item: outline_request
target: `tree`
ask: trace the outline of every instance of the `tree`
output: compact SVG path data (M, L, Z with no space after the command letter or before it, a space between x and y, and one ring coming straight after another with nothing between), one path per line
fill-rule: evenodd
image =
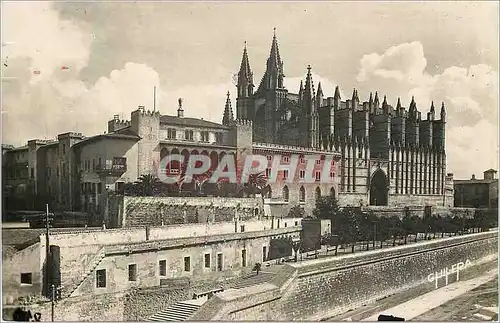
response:
M288 214L288 217L297 218L304 218L305 216L305 211L303 207L299 205L294 205L290 210Z
M383 246L383 242L391 238L391 232L390 227L391 229L391 223L390 218L384 217L380 217L378 224L377 231L377 236L380 240L380 248L384 247Z
M315 218L322 219L330 219L333 227L334 220L341 212L340 205L339 207L338 201L335 197L331 196L320 196L316 201L316 205L314 211L313 209L313 214Z
M403 218L401 224L401 233L403 234L404 238L404 244L407 244L407 240L408 236L416 231L416 225L415 220L410 214L406 213Z

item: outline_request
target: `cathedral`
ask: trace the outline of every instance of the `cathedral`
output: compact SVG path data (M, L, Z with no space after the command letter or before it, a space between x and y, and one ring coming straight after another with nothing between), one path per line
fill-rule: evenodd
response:
M284 86L285 75L277 38L274 33L265 72L256 88L246 45L244 49L237 80L236 119L253 121L253 142L295 146L322 151L335 151L341 154L338 171L340 176L338 188L343 196L350 196L347 202L365 201L372 205L449 205L451 197L446 197L446 183L450 181L452 174L446 174L445 132L446 114L444 103L441 104L439 118L436 118L436 110L433 101L424 120L413 97L407 109L398 98L396 107L389 105L385 96L380 100L378 92L370 93L368 101L361 102L357 89L353 89L352 98L342 100L338 86L332 96L324 95L320 82L315 89L310 66L308 66L305 81L301 81L299 93L290 93ZM222 123L228 125L233 117L231 110L226 108Z

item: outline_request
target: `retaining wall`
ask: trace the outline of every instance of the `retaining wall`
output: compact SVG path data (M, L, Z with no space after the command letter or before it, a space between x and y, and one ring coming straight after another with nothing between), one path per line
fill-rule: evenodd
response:
M319 320L328 318L398 292L427 282L428 275L460 262L471 261L473 266L486 257L496 257L498 250L498 231L487 232L454 237L415 244L336 257L307 261L288 265L282 270L287 272L278 283L264 284L235 291L227 291L216 295L198 311L193 320L222 320L226 321L239 320ZM453 282L451 275L449 282Z

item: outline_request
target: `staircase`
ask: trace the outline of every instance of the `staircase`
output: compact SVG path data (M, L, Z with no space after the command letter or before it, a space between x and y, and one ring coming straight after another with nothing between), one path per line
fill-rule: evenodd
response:
M101 248L97 254L94 257L90 263L87 271L84 276L79 282L79 283L75 285L72 287L70 287L67 293L63 298L66 297L71 297L74 292L83 284L90 275L94 273L94 272L97 267L105 257L105 252L104 248Z
M208 299L204 298L202 299L191 300L178 302L174 304L166 309L157 313L150 317L147 321L159 321L157 322L166 321L185 321L189 319L204 303Z
M482 321L496 321L498 320L498 316L499 308L494 306L490 307L485 307L477 304L475 305L476 311L477 312L473 314L474 319Z
M226 287L228 288L237 289L241 289L246 287L260 284L269 282L274 278L275 274L274 272L269 272L263 271L265 272L259 272L258 276L256 273L251 273L242 277L231 283Z

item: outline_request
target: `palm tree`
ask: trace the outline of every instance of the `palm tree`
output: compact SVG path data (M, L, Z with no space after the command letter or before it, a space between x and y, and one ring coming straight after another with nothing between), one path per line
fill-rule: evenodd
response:
M156 188L158 187L160 182L158 178L150 174L146 174L148 175L141 175L135 183L134 181L134 185L135 187L137 192L141 196L153 196Z

